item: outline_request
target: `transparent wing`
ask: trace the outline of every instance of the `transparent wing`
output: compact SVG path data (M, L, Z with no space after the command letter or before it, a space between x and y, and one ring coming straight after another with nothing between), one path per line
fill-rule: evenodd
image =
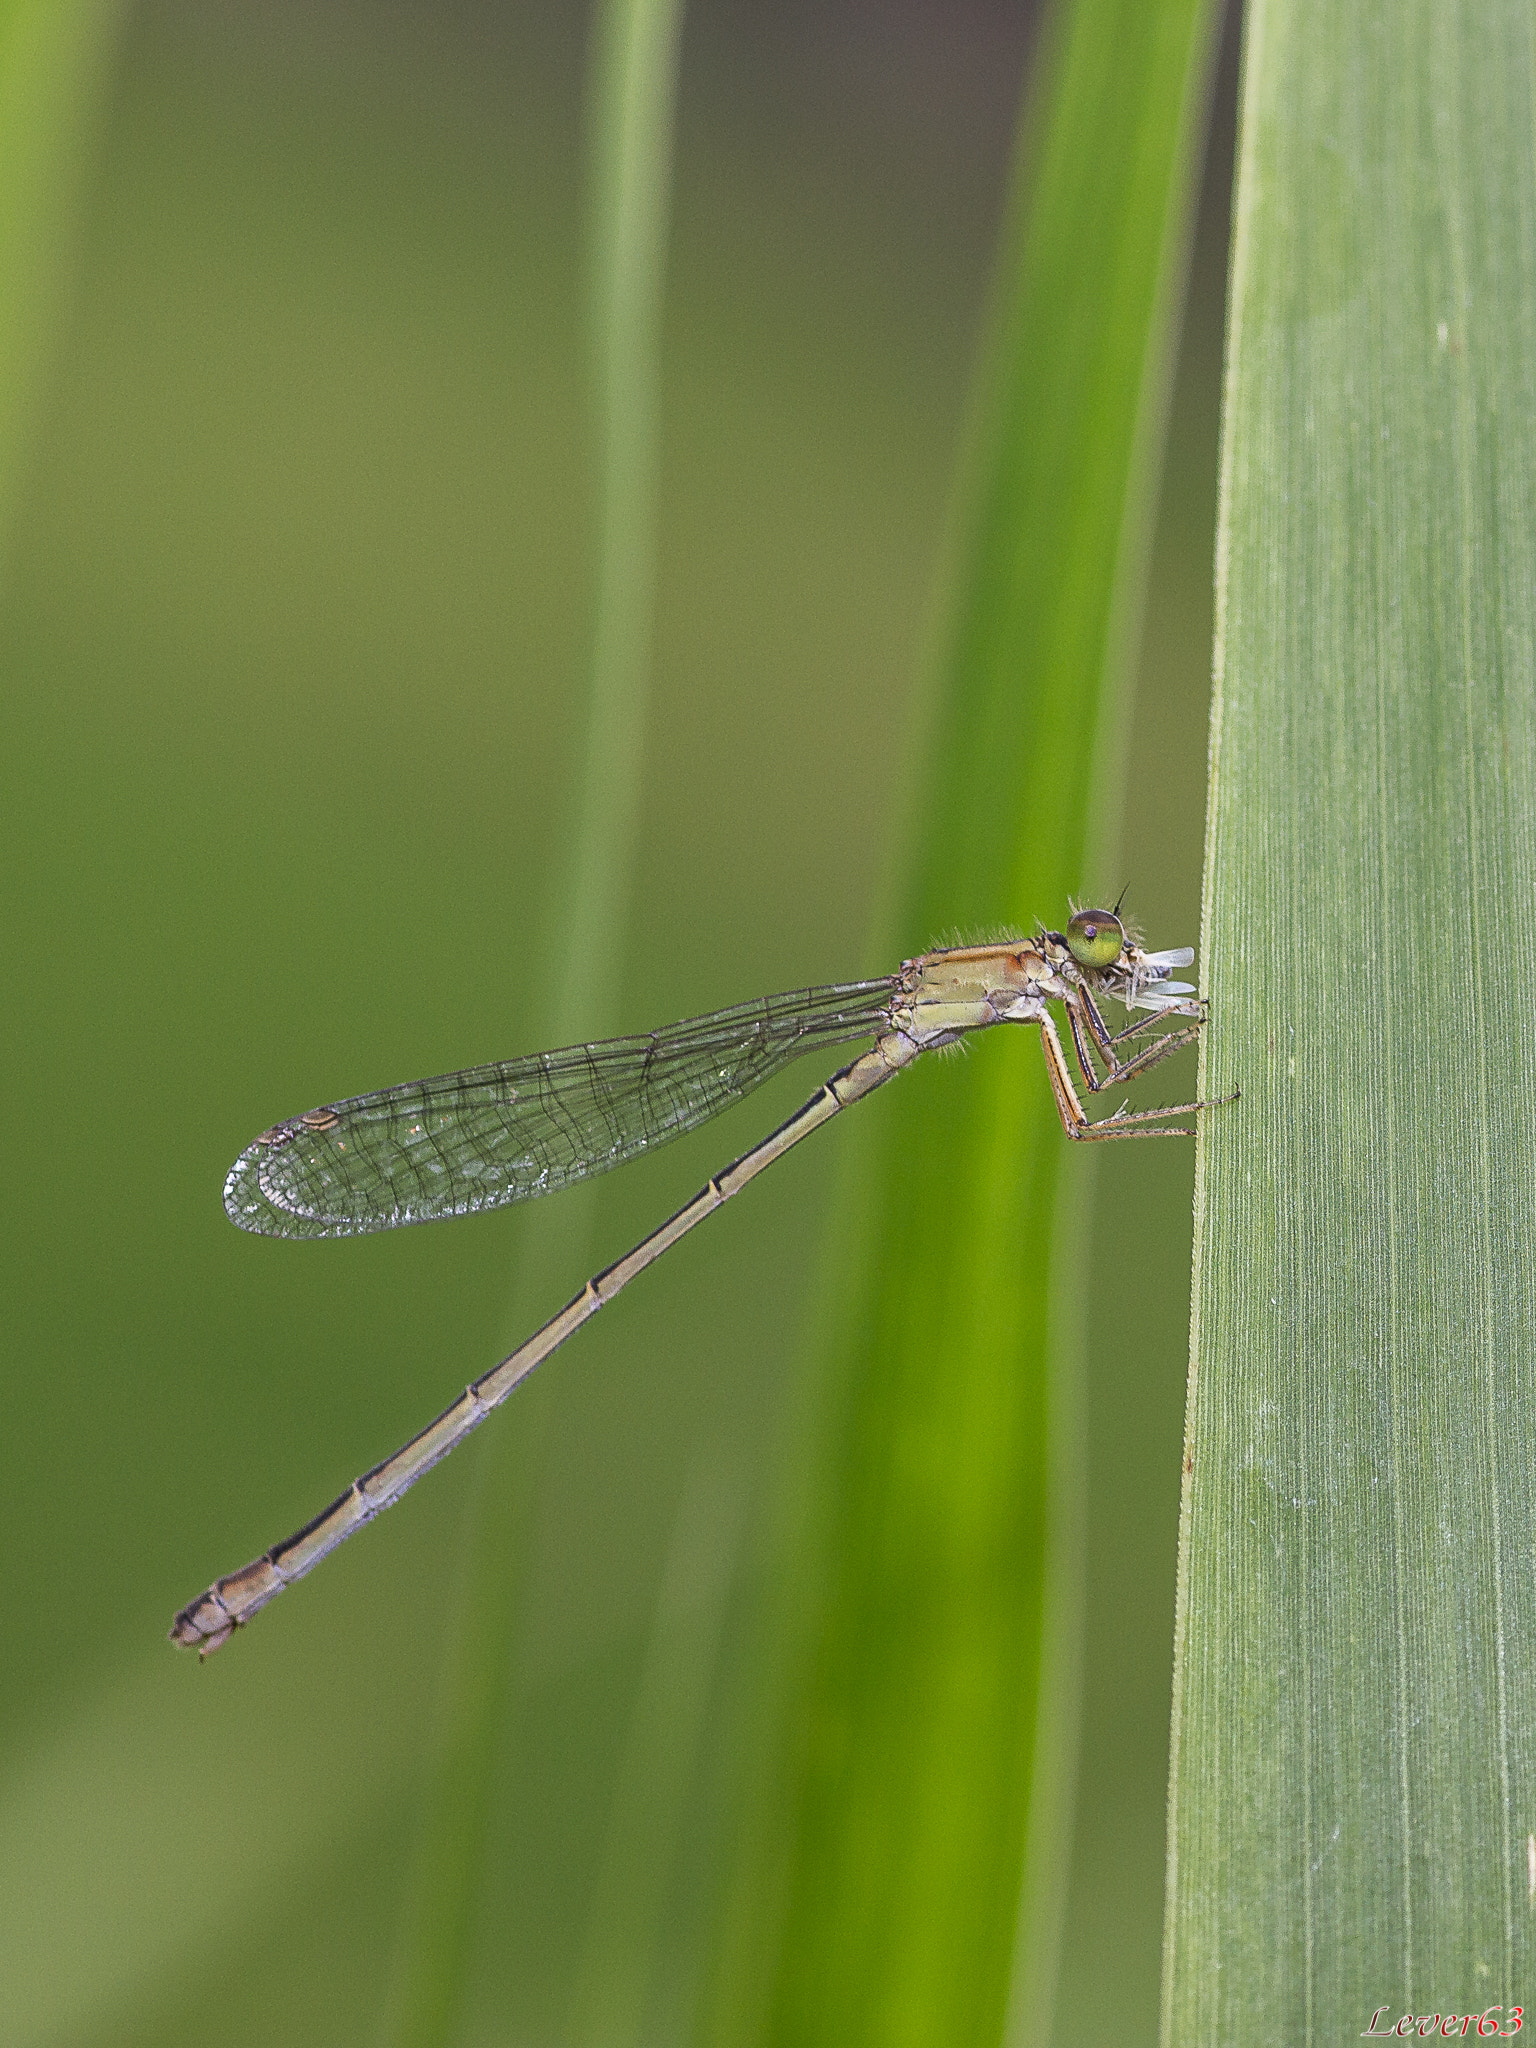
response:
M472 1212L543 1194L607 1170L708 1120L807 1051L873 1035L884 1026L895 982L888 978L769 996L643 1035L546 1052L386 1089L307 1112L269 1129L242 1153L229 1174L223 1199L230 1218L247 1230L293 1238L349 1235Z

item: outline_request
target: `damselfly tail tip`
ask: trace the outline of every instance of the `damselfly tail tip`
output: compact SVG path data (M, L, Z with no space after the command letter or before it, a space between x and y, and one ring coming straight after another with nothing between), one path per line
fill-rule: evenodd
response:
M229 1640L237 1624L211 1590L177 1614L169 1632L169 1640L177 1646L196 1649L201 1659L205 1659Z

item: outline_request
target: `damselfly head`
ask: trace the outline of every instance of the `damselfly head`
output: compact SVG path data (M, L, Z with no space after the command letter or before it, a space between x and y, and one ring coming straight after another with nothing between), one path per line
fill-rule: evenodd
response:
M1192 984L1172 979L1173 970L1193 963L1193 949L1186 947L1149 953L1119 914L1118 903L1114 912L1087 906L1073 911L1065 933L1047 935L1070 956L1071 966L1102 993L1112 995L1130 1009L1164 1010L1193 1016L1201 1012Z

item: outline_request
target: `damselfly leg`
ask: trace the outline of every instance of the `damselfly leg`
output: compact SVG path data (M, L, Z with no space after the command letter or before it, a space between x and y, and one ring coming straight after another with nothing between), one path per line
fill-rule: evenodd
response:
M1138 1019L1120 1033L1111 1036L1089 990L1079 986L1065 1005L1077 1060L1088 1089L1094 1093L1124 1083L1148 1070L1174 1051L1196 1041L1204 1016L1152 1043L1124 1063L1119 1060L1117 1047L1155 1027L1160 1020L1158 1013ZM1084 1026L1107 1070L1102 1079L1098 1077L1084 1039Z
M1088 989L1079 985L1064 1004L1077 1060L1089 1092L1095 1093L1138 1077L1170 1054L1196 1041L1204 1016L1161 1037L1128 1060L1119 1060L1117 1047L1157 1024L1157 1015L1139 1019L1120 1034L1110 1035ZM1056 1105L1067 1136L1075 1141L1106 1141L1116 1139L1195 1135L1191 1127L1165 1123L1167 1118L1193 1113L1236 1098L1196 1101L1133 1113L1124 1107L1096 1123L1088 1118L1074 1087L1060 1038L1049 1015L1041 1017L1042 1044ZM1107 1072L1099 1078L1085 1042L1085 1030L1104 1062Z

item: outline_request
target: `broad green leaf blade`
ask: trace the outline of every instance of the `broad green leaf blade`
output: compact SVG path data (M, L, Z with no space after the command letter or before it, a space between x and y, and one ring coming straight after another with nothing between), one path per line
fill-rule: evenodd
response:
M1307 0L1256 0L1248 25L1227 374L1205 962L1213 1003L1206 1085L1244 1089L1240 1106L1207 1122L1198 1185L1195 1296L1182 1548L1164 2000L1166 2043L1335 2042L1413 2014L1467 2015L1529 1999L1536 1870L1536 1497L1532 1488L1535 1021L1520 959L1536 905L1536 24L1528 7L1403 0L1364 11Z
M1076 1294L1085 1159L1069 1159L1033 1039L984 1046L963 1066L916 1074L871 1116L839 1258L838 1336L822 1374L838 1390L821 1499L823 1611L797 1719L801 1744L775 1806L780 1890L761 1874L751 1934L776 1942L761 2036L795 2041L976 2044L1002 2038L1012 1998L1037 2027L1048 1987L1064 1858L1079 1557L1075 1536L1071 1366L1080 1328ZM1108 881L1085 868L1093 832L1115 804L1123 677L1139 611L1166 395L1213 53L1212 6L1084 0L1051 19L998 269L999 300L961 495L915 873L893 922L892 950L912 951L946 934L1064 917L1068 893ZM752 2037L737 2000L726 2033ZM1019 1940L1026 1854L1035 1862Z

